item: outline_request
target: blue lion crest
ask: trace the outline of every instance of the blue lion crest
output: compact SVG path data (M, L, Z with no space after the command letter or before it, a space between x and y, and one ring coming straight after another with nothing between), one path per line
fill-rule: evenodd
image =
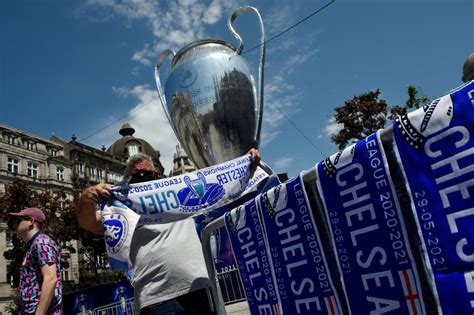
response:
M106 215L107 216L103 223L103 229L105 241L109 248L112 253L116 253L120 249L124 242L124 239L127 234L128 226L128 222L124 216L119 214Z
M198 178L193 180L189 176L185 176L183 180L187 186L179 191L177 195L180 202L182 206L181 209L184 212L190 212L206 208L216 203L224 196L225 192L224 188L220 185L216 183L207 183L204 175L200 171L196 174Z

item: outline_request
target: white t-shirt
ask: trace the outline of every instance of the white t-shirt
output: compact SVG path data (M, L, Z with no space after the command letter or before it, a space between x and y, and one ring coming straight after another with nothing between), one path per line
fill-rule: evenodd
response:
M190 292L204 288L208 285L208 275L205 265L201 244L196 231L195 224L192 217L184 220L163 224L153 224L138 226L135 231L132 240L130 252L130 257L134 272L133 284L135 300L140 309L161 302L172 299Z

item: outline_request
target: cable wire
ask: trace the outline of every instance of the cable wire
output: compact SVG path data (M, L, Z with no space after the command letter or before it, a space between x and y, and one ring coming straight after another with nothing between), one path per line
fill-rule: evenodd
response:
M78 141L78 142L82 142L87 139L106 129L120 121L125 118L129 116L129 113L126 113L126 114L122 116L105 126L94 132L83 138L79 140Z
M318 148L315 143L313 143L311 139L305 135L305 133L284 113L280 107L276 105L276 103L271 100L267 95L267 99L283 116L302 136L310 143L312 147L316 149L316 151L320 153L323 157L323 158L327 158L327 155Z
M272 41L286 33L299 25L303 23L329 6L335 2L335 0L331 0L331 1L304 18L300 20L296 23L272 37L264 42L265 45ZM315 145L286 115L281 109L272 102L273 104L298 132L309 141L310 144L321 154L326 157L324 153L320 150ZM124 119L130 115L130 113L127 113L111 123L94 132L83 138L78 141L81 142L91 137L108 128L116 123L121 120ZM242 55L250 52L258 48L264 44L262 43L242 53Z
M127 113L123 115L107 125L94 132L83 138L78 141L81 142L104 130L115 124L125 118L129 116L130 116L130 112L127 112ZM143 104L141 104L134 108L136 109L146 106Z
M267 44L277 38L281 36L297 26L301 24L326 8L335 2L335 0L330 0L332 1L328 3L322 7L299 21L293 25L282 31L276 35L267 40L263 43L259 44L244 52L241 54L243 55L252 51L258 48L264 44L266 45Z

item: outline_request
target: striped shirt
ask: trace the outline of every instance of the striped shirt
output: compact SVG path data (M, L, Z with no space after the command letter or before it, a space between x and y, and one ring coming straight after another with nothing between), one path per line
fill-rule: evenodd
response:
M52 300L49 313L51 315L56 315L61 314L62 288L60 269L60 258L58 249L54 241L47 235L39 230L27 244L27 248L20 271L19 300L19 312L22 314L34 314L39 304L43 279L41 267L52 262L56 265L57 280L54 292L53 300Z

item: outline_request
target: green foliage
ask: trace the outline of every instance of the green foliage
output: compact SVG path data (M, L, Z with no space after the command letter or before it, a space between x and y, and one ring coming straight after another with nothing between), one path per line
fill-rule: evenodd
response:
M76 252L76 248L71 245L71 241L79 240L79 275L70 274L73 278L78 275L81 283L63 282L63 294L83 288L103 283L114 282L121 280L126 276L120 271L112 272L108 271L107 266L108 261L105 249L105 244L103 239L79 227L77 220L74 202L68 199L63 191L51 192L36 192L30 188L28 182L15 177L11 184L7 185L4 194L0 196L0 218L8 223L8 213L17 212L27 207L38 207L44 211L47 220L42 229L52 237L61 249L61 269L66 270L70 265L71 254ZM12 247L4 252L4 257L10 261L7 273L13 277L13 287L18 286L21 266L25 251L25 243L15 235L12 238ZM17 307L17 298L5 309L12 314L18 314Z
M75 238L78 233L78 227L75 215L75 208L73 202L67 199L63 191L55 192L48 191L39 193L30 189L28 182L16 178L6 188L5 194L0 199L0 215L4 221L8 221L8 212L17 212L27 207L37 207L43 210L46 217L46 221L43 227L44 231L53 238L59 247L73 252L76 250L68 243ZM13 282L16 287L19 281L19 271L25 250L25 245L20 238L14 236L12 240L13 247L4 253L4 258L11 260L8 271L13 277ZM63 270L69 267L69 260L61 260Z
M418 109L423 105L429 102L429 98L426 96L418 96L419 94L418 90L413 85L408 85L407 89L408 99L405 104L405 106L401 107L396 105L391 107L389 119L392 120L399 116L402 116L408 113L409 110L414 109Z
M377 88L377 90L364 93L358 96L354 96L351 100L346 101L343 105L335 108L336 113L334 117L336 122L343 125L344 127L341 131L336 134L331 136L331 141L339 146L339 149L343 149L350 141L355 142L355 139L359 139L369 135L379 129L383 128L387 117L387 108L388 106L385 100L379 99L380 92Z
M8 221L8 212L17 212L26 207L32 205L37 193L30 190L28 183L17 178L14 178L13 183L7 186L5 193L0 199L0 214L3 220L6 222ZM19 282L19 271L25 250L25 245L21 239L13 235L12 242L13 248L5 251L4 257L10 261L7 271L13 278L13 283L16 287Z
M80 237L82 246L79 252L81 254L80 269L81 278L87 277L87 275L91 275L95 277L99 277L99 272L103 272L107 270L106 266L108 261L105 252L105 243L103 239L94 235L91 233L84 230L81 230L79 237Z
M335 134L331 135L331 141L337 145L341 149L345 148L348 144L357 142L358 140L367 136L385 127L388 120L392 120L399 116L405 115L411 109L416 109L429 101L428 97L424 96L419 96L419 92L414 86L408 85L407 89L408 99L404 106L391 106L387 104L385 100L379 98L380 94L379 89L358 95L347 101L342 105L335 108L336 113L334 116L334 122L342 125L342 129Z

